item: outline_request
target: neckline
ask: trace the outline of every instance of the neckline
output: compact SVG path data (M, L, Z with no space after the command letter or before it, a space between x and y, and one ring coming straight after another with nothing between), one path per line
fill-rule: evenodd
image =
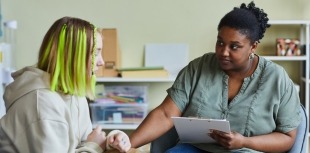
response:
M261 61L259 56L255 54L255 56L252 60L250 67L246 72L245 75L241 74L237 77L243 78L243 80L248 78L254 76L255 73L259 65L260 61ZM219 67L224 75L228 76L229 77L230 77L226 72ZM256 61L255 59L256 57Z

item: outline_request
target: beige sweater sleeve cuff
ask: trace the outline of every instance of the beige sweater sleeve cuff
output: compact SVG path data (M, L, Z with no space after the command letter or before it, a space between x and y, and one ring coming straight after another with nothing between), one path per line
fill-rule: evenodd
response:
M83 145L77 149L76 148L76 153L102 153L103 151L103 149L97 144L93 142L86 142L84 143L83 144Z

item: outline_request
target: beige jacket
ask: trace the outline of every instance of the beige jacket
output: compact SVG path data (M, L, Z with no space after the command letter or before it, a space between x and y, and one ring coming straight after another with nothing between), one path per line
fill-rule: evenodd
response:
M3 153L7 152L34 153L58 153L89 152L102 152L102 149L98 145L91 143L86 143L77 149L76 149L92 130L92 125L90 119L88 104L86 98L68 95L64 95L56 92L52 92L49 88L49 74L41 70L34 67L27 67L11 74L15 81L5 88L4 98L7 114L0 119L0 152Z

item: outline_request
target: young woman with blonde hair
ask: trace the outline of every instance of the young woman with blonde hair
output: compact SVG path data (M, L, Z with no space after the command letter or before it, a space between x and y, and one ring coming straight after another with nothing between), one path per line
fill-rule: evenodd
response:
M99 127L92 131L92 126L89 113L89 109L86 97L90 99L94 99L95 71L104 64L101 54L102 48L102 37L94 25L82 19L69 17L64 17L57 20L50 28L47 32L40 47L37 65L26 67L13 73L14 82L7 86L5 90L4 97L7 113L0 121L0 152L47 153L45 152L58 153L85 152L91 152L98 153L112 147L122 152L128 151L131 147L128 136L123 132L118 130L110 132L107 137L104 131Z

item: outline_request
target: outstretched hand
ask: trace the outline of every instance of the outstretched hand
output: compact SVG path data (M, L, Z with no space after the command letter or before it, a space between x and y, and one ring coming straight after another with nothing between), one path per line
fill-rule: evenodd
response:
M236 132L233 132L227 133L215 130L211 130L213 131L210 134L209 132L210 137L211 137L217 142L224 147L228 149L239 149L245 147L243 146L244 142L244 136Z

